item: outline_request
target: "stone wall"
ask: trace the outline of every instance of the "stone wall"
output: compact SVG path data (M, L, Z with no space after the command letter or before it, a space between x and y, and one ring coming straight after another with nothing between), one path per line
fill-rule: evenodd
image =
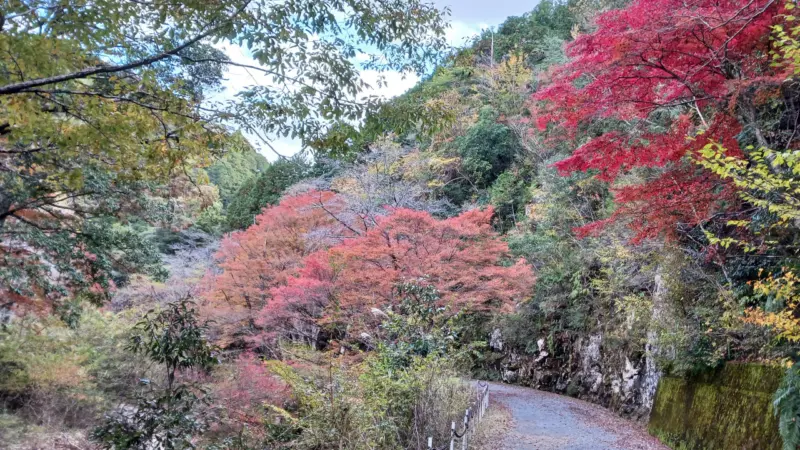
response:
M548 343L544 337L537 341L538 352L518 353L513 349L504 348L499 330L495 330L490 339L490 345L496 358L489 364L494 369L488 377L498 377L504 382L522 385L575 397L600 404L630 418L646 421L649 414L648 392L646 384L647 362L642 352L628 351L616 342L611 342L598 332L566 342Z
M778 432L777 418L773 415L772 398L781 381L784 372L782 368L755 364L742 364L730 363L720 369L689 379L684 379L666 376L660 379L650 418L649 431L673 448L684 450L720 450L724 449L781 450L782 442Z

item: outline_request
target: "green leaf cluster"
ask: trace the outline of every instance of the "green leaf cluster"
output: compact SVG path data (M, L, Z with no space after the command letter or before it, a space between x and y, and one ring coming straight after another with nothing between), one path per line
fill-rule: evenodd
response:
M265 206L277 204L285 189L307 177L312 174L312 166L301 156L297 156L290 159L282 159L270 164L260 173L244 182L238 190L226 210L227 225L230 230L245 229L254 223L254 217L260 213Z

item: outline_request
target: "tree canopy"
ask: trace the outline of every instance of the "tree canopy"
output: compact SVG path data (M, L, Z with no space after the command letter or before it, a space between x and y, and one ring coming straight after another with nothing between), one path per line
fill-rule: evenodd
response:
M591 124L605 124L594 136L556 166L561 172L596 170L600 180L613 182L622 174L638 168L664 168L642 182L617 189L616 199L620 206L614 217L628 220L640 238L675 232L677 225L691 227L709 220L726 200L729 204L733 197L728 185L707 171L698 170L683 158L701 149L712 139L718 139L732 152L739 152L739 137L764 146L765 134L756 109L760 92L774 88L780 83L764 54L768 53L772 23L780 5L770 0L750 2L744 5L737 1L702 1L687 3L676 0L636 1L624 9L606 12L596 19L597 31L580 36L567 47L568 63L555 69L552 82L532 97L539 103L537 122L540 128L559 127L571 138Z

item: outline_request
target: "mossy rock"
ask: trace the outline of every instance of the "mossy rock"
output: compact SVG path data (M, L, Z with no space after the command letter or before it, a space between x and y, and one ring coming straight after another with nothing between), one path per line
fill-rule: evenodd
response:
M784 372L778 367L755 364L730 363L716 370L687 379L665 376L660 380L648 427L650 432L672 448L683 450L718 450L743 449L762 450L781 449L782 443L778 430L778 422L773 412L772 398L780 383Z

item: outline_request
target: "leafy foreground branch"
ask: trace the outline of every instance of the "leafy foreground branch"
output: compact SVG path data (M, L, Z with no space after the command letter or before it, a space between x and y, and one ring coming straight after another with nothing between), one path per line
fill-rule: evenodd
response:
M163 311L149 311L134 328L128 349L134 354L142 354L166 372L163 386L159 386L151 380L142 378L141 382L152 388L138 397L135 405L123 405L107 415L105 423L95 429L94 436L105 449L135 449L155 447L169 449L190 448L193 437L207 428L206 417L199 407L208 405L204 389L195 382L177 377L187 375L189 371L207 372L217 361L213 354L213 349L207 342L205 336L207 325L199 322L192 302L187 298L166 306Z

